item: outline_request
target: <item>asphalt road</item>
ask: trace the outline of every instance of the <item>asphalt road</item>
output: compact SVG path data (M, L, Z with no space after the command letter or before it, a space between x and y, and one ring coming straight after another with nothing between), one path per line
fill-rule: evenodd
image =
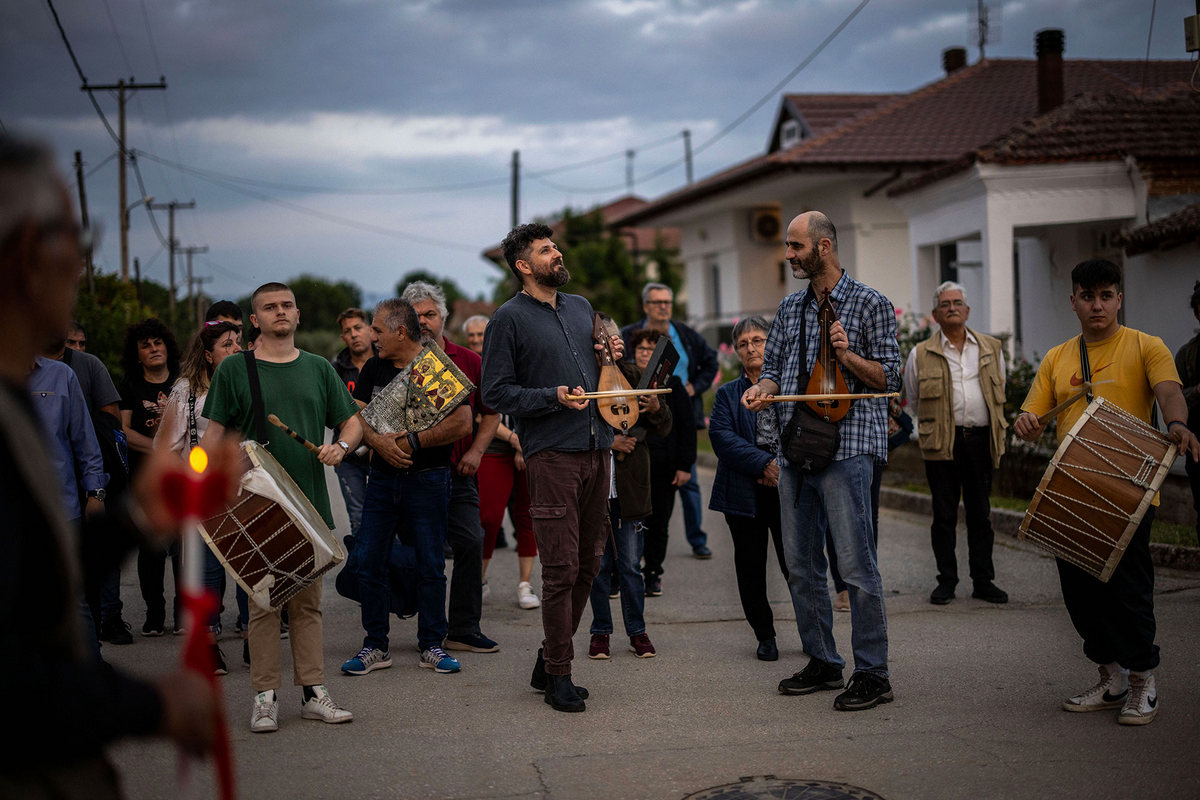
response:
M392 621L392 668L361 677L342 676L337 668L362 643L357 606L337 595L328 576L324 598L326 682L335 700L356 714L353 723L334 726L299 718L299 689L283 687L278 733L254 735L247 729L253 693L227 613L223 646L232 670L223 680L242 798L678 798L755 775L846 783L888 798L1199 797L1200 777L1195 745L1200 735L1200 650L1200 574L1160 570L1156 583L1161 711L1152 725L1136 728L1116 725L1115 713L1069 714L1059 710L1061 700L1096 680L1062 605L1053 560L1013 539L997 539L997 582L1013 599L1002 607L963 597L942 608L926 602L935 579L926 518L885 509L881 515L880 558L887 600L894 703L863 712L835 712L832 691L797 698L778 695L776 683L805 665L789 598L772 556L768 568L781 660L770 664L754 659L755 637L740 613L731 546L723 517L707 511L705 525L715 557L708 562L691 558L677 512L664 578L664 596L646 599L647 630L660 654L654 659L636 659L618 634L610 662L586 659L588 613L576 638L575 680L591 691L586 714L555 713L527 683L541 636L540 613L517 608L515 551L498 550L489 574L492 593L484 608L483 630L503 646L497 654L462 654L462 672L444 676L418 668L414 620ZM162 742L127 742L112 751L130 798L215 797L210 767L200 764L181 795L175 751ZM123 574L122 595L137 641L130 647L105 646L104 657L131 670L152 675L177 662L180 638L140 638L143 611L132 562ZM849 657L850 615L836 614L835 632L843 655ZM965 574L965 537L960 528L960 565ZM285 642L283 668L288 683L291 657ZM700 471L706 498L713 473Z

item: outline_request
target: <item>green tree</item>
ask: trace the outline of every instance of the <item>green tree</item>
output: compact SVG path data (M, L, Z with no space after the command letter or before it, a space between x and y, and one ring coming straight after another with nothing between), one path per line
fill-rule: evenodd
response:
M94 280L95 291L91 292L82 284L76 300L75 317L86 329L88 336L88 351L102 360L117 381L122 377L119 362L127 326L149 317L156 317L170 324L167 318L169 294L167 288L152 281L143 281L140 287L133 282L123 282L114 274L96 273ZM178 322L171 327L181 348L185 346L193 330L189 323Z
M402 275L396 286L396 296L400 296L407 285L415 281L424 281L441 287L446 295L446 302L448 310L452 311L456 302L467 297L454 280L438 276L426 270L414 270Z

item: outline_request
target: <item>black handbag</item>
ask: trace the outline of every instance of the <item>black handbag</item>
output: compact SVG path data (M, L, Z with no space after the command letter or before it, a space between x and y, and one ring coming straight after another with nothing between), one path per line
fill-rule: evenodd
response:
M783 454L790 464L803 473L814 474L822 471L832 463L840 445L840 429L838 424L824 420L809 412L801 403L780 435Z
M780 435L782 453L789 463L802 473L811 474L819 473L831 464L840 446L840 428L838 424L824 419L812 413L804 403L797 403L792 416ZM799 354L801 374L800 386L804 386L808 380L806 345L803 340L799 343L800 350Z

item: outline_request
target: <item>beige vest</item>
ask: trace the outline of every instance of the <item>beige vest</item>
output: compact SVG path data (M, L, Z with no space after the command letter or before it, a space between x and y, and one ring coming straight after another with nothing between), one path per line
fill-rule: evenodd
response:
M926 460L952 460L955 434L952 387L950 367L942 349L942 335L936 331L930 338L918 344L915 363L918 379L918 412L917 429L923 456ZM994 468L999 466L1000 458L1005 451L1005 430L1008 426L1004 416L1005 392L1005 379L1000 369L1001 343L998 339L968 329L979 344L979 377L982 393L989 412L991 438L990 445Z

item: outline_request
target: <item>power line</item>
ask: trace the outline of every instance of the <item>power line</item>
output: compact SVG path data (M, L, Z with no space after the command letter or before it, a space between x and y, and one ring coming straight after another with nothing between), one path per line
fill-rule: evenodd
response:
M52 0L46 0L48 6L66 48L84 88L88 87L88 81L74 52L54 5ZM122 146L120 138L113 129L91 90L87 90L88 97L110 136L118 145Z

